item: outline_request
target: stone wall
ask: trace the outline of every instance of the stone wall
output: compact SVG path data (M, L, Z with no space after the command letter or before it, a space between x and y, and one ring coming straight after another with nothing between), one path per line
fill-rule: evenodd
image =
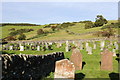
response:
M2 57L2 79L5 80L39 80L43 77L44 77L48 76L50 72L54 72L55 68L55 62L58 60L64 59L64 53L62 52L56 52L54 53L53 53L45 55L23 55L25 54L20 55L8 54L3 54Z

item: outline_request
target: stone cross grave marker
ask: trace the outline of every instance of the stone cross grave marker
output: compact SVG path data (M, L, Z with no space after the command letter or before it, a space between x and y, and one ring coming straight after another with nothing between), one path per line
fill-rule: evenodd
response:
M75 69L74 64L67 59L61 59L63 60L56 61L55 68L54 80L58 80L60 77L60 79L63 78L66 80L67 79L73 79L74 80L75 76Z
M81 54L79 49L75 48L72 50L72 54L70 58L70 61L74 63L76 71L77 70L81 70L82 68L82 54Z
M101 54L101 70L113 70L113 53L111 52L107 49L105 49Z

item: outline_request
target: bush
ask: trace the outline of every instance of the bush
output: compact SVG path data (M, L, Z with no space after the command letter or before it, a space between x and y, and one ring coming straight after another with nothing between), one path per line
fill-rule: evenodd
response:
M8 30L10 31L15 31L15 28L11 28L11 29Z
M91 20L90 22L86 22L85 25L85 29L88 29L93 27L93 24Z
M51 26L52 31L56 31L54 30L58 27L56 26Z
M22 33L21 33L18 38L20 40L25 40L26 39L26 35Z
M9 35L14 36L22 33L26 33L31 31L35 31L32 29L19 29L15 31L9 33Z
M9 41L14 40L15 42L16 38L15 36L9 36L5 39Z
M38 29L37 32L38 35L44 34L44 33L43 29Z

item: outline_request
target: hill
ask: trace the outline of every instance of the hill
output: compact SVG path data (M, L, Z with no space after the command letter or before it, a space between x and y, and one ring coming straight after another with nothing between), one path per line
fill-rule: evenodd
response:
M98 37L93 35L93 33L97 31L101 31L101 28L106 25L108 25L112 23L116 23L118 21L116 20L112 20L108 21L108 23L100 27L98 27L87 29L83 28L85 27L85 24L83 23L78 22L74 23L74 25L66 27L68 28L59 29L61 30L51 31L53 30L49 27L44 27L49 25L45 25L29 26L21 26L7 25L3 27L0 27L0 30L2 30L2 37L0 38L4 38L10 35L8 34L13 31L12 30L10 30L14 28L15 30L24 29L32 29L34 30L29 32L23 33L26 35L26 39L28 40L32 40L36 41L41 40L64 40L69 39L67 40L78 39L87 39L94 38L98 38ZM49 32L45 35L39 36L37 35L37 31L38 29L42 29L46 32ZM114 29L116 32L117 34L117 30L119 29ZM15 36L18 37L18 35ZM101 38L100 36L99 38Z

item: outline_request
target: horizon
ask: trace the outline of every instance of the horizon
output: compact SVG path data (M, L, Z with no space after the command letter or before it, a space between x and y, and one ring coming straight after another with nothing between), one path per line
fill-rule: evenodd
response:
M77 22L82 21L89 20L94 22L97 15L102 15L108 20L118 20L118 3L116 2L4 2L2 5L3 9L2 10L2 22L0 23L24 23L39 24L41 25L55 23L72 22Z

